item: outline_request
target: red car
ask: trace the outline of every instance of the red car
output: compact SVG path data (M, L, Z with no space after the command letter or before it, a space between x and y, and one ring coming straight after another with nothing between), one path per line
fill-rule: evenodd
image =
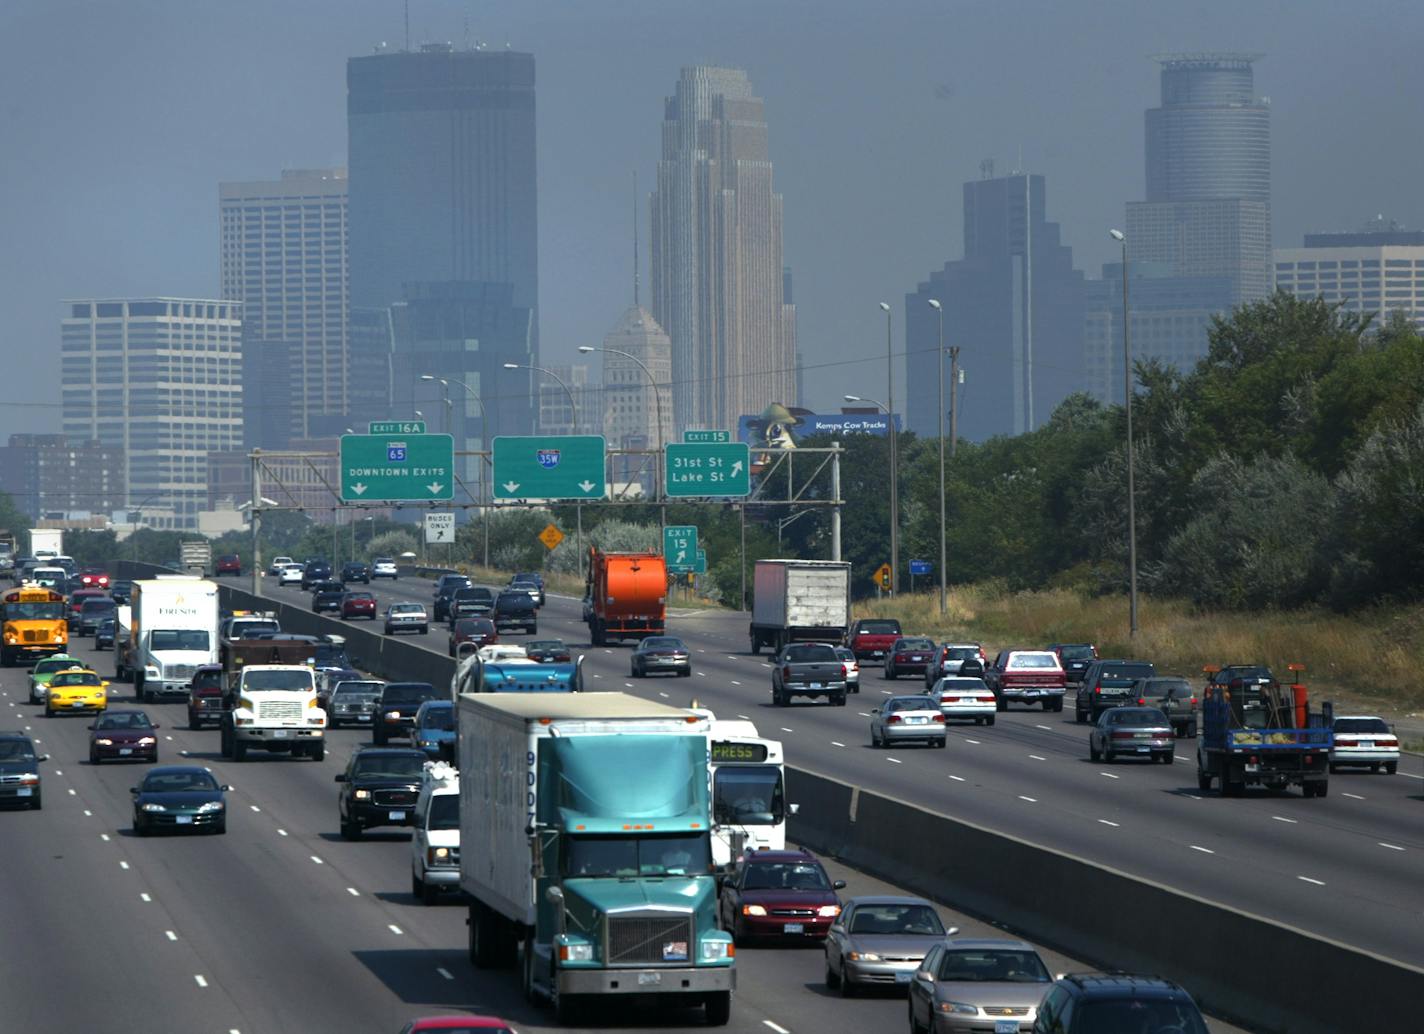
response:
M145 711L132 709L109 709L99 715L89 727L91 731L89 754L90 765L97 765L104 760L130 760L156 763L158 759L157 730L161 727L151 721Z
M215 576L221 576L225 574L236 576L241 576L241 563L240 558L236 553L218 556L215 563Z
M513 1030L506 1021L493 1017L471 1015L430 1017L413 1020L402 1028L400 1034L415 1034L438 1031L447 1034L473 1034L477 1031L482 1032L503 1032L513 1034Z
M91 588L107 590L110 586L110 574L98 568L87 568L79 574L82 588Z
M456 656L461 645L465 643L473 644L477 647L496 643L500 640L492 619L481 617L456 618L452 625L449 637L448 653L452 657Z
M372 593L364 591L345 592L340 601L340 616L344 620L356 617L365 617L375 622L377 615L377 602L375 597Z
M786 851L758 851L748 855L739 865L734 876L724 884L720 901L720 911L723 928L731 931L738 945L753 937L824 938L842 908L836 891L845 887L845 881L831 881L820 862L808 851L790 850Z
M936 644L931 639L919 637L897 638L885 656L883 676L886 679L897 679L906 675L924 677L927 667L935 660L937 652Z
M897 619L860 619L855 622L847 637L847 644L853 651L858 660L881 660L902 634L902 629Z

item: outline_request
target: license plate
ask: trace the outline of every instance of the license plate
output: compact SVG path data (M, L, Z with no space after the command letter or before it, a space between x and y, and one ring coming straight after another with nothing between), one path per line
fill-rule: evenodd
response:
M822 683L818 682L813 682L809 684L811 689L822 689Z
M406 817L406 813L403 809L398 811L389 811L389 817L390 821L403 821Z
M908 659L912 662L920 662L925 661L923 657L919 655L913 655Z
M877 658L882 657L884 652L878 650L872 652L872 656Z
M26 787L17 789L16 793L18 797L31 797L33 792L32 788Z
M996 1034L1017 1034L1019 1027L1017 1020L996 1020L994 1029Z
M191 824L193 823L193 817L189 815L177 815L175 818L175 823L180 825Z
M1247 764L1245 767L1245 771L1250 772L1258 772L1260 768L1259 764Z
M1030 689L1025 691L1024 695L1028 697L1036 697L1041 695L1042 691L1034 689Z
M1140 745L1135 748L1138 753L1145 753L1150 751L1150 746Z
M662 974L657 972L643 972L638 974L638 986L651 986L660 985Z
M910 981L911 973L907 971L900 971L895 973L895 982L898 984L908 984Z
M786 923L784 927L784 931L789 934L799 934L804 932L804 924L800 923Z
M1363 748L1373 748L1375 745L1373 741L1359 741L1357 744L1358 747Z
M357 717L357 721L370 721L371 716L367 714L359 715Z
M282 729L274 730L273 735L274 738L286 738L288 735L288 730Z
M132 748L120 748L119 754L124 756L133 754Z
M915 725L924 724L926 719L922 717L909 717L905 720L907 724Z

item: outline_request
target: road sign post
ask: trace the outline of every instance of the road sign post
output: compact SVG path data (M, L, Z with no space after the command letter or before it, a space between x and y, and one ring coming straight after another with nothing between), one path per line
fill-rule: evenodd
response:
M454 469L453 438L447 434L348 434L340 438L341 499L345 502L423 502L452 500L454 496Z
M570 435L566 436L498 436L492 440L492 454L494 498L502 500L529 499L556 499L583 500L602 499L606 493L605 438L595 435Z
M671 498L708 497L745 497L750 494L749 447L744 443L669 443L665 451L665 494Z
M698 552L698 530L696 526L665 526L663 530L663 552L668 572L675 574L694 572L696 565L696 556Z

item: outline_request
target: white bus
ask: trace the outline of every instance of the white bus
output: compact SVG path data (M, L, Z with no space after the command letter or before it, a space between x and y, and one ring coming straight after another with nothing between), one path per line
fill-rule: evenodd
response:
M753 722L741 719L719 720L708 710L695 706L691 709L711 718L709 758L712 784L713 833L712 840L714 865L725 866L733 864L750 850L784 850L787 817L797 807L786 803L782 744L778 741L760 737Z

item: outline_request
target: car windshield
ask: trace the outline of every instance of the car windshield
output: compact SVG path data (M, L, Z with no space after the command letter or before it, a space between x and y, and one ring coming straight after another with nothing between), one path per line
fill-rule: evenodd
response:
M459 799L457 794L450 793L434 796L431 800L426 828L430 830L459 830Z
M348 601L365 601L367 602L374 601L374 597L371 593L362 591L348 593L346 597Z
M395 615L420 615L424 613L424 608L418 604L393 604L390 608L390 612Z
M719 765L714 772L713 803L714 822L742 825L779 825L784 819L783 777L780 770L773 766L733 766Z
M926 710L935 709L937 705L929 698L924 696L893 698L885 704L885 712L896 712Z
M1059 667L1058 659L1055 654L1044 652L1026 652L1013 654L1009 659L1008 669L1024 669L1055 668Z
M154 651L207 651L209 647L209 634L207 630L199 629L160 630L150 632L150 649Z
M86 600L82 606L82 615L87 616L111 612L115 610L117 605L112 599Z
M685 651L686 647L680 639L673 637L650 637L643 640L640 646L643 652L651 652L657 650L672 650Z
M1156 999L1089 1000L1078 1005L1073 1029L1081 1029L1099 1034L1134 1034L1166 1030L1176 1034L1206 1034L1207 1029L1194 1005L1187 1002Z
M364 701L374 701L380 697L383 687L379 682L353 682L339 682L332 694L332 698L347 701L357 700Z
M969 647L955 646L945 648L945 656L947 659L963 661L972 658L978 659L979 652L977 647Z
M961 982L1013 982L1036 983L1050 982L1051 978L1037 954L1031 950L996 949L992 950L951 950L944 953L937 978L942 981ZM1085 1029L1099 1031L1099 1027L1091 1026ZM1143 1028L1133 1028L1134 1032Z
M192 688L202 690L222 690L222 673L219 669L196 672L192 680Z
M432 685L427 683L405 683L403 684L388 684L383 691L382 700L383 704L400 703L417 703L436 698L438 694Z
M458 635L471 635L479 633L488 633L493 631L493 624L488 619L474 618L456 620L453 631Z
M314 645L314 656L316 665L320 667L349 667L350 663L343 644L320 643Z
M34 668L33 675L52 674L78 665L77 660L70 658L59 659L55 658L38 661Z
M967 691L988 690L987 684L981 679L977 678L961 677L957 678L946 678L941 680L939 688L943 690Z
M1093 658L1093 649L1091 645L1066 645L1059 648L1060 657L1064 660L1081 660Z
M527 591L532 590L537 591L538 587L535 583L527 581L518 581L511 583L510 588Z
M898 635L900 631L899 621L889 620L867 620L859 623L858 633L876 635Z
M68 686L96 686L100 684L99 676L92 672L62 672L55 675L50 683L53 688L60 688Z
M1339 733L1357 734L1364 733L1381 733L1388 734L1390 730L1386 722L1379 718L1343 718L1336 719L1333 725L1334 732Z
M1145 680L1144 690L1150 693L1159 694L1178 693L1190 693L1191 687L1187 680L1176 678L1153 678Z
M102 715L96 723L96 729L152 729L152 723L146 714L141 712L132 712L128 713L119 712Z
M797 663L832 662L836 660L836 655L830 647L821 645L800 645L786 648L784 659L787 663L795 664Z
M835 652L837 657L844 661L854 662L856 660L854 651L847 647L835 647Z
M453 707L449 706L427 708L421 719L421 728L428 729L451 731L455 730L454 712Z
M711 868L710 843L704 836L673 836L625 837L571 836L566 838L566 874L570 876L669 876L707 873Z
M1102 666L1097 680L1099 685L1117 688L1132 686L1137 680L1151 677L1155 674L1153 665L1146 663L1117 663Z
M563 651L567 649L562 640L536 640L525 643L526 652L531 651Z
M140 791L147 793L163 793L193 791L214 791L218 789L218 783L211 773L199 771L187 772L153 772L144 779Z
M0 738L0 761L34 760L35 756L33 748L29 740L16 738Z
M779 889L802 890L831 890L831 884L821 867L817 863L801 862L753 862L748 864L743 884L743 890L775 890Z
M916 935L941 936L945 933L942 923L932 906L918 904L857 905L853 915L849 932L853 934L886 935Z
M934 649L934 645L933 641L927 638L902 638L895 645L896 651L926 651Z
M426 758L423 754L395 754L391 755L375 755L358 757L353 774L365 778L395 778L417 777L421 775Z
M1160 710L1147 708L1140 709L1115 709L1110 712L1110 724L1143 726L1168 724L1166 717Z
M310 669L272 669L253 668L244 671L242 677L242 690L264 691L269 690L310 691L314 688L314 678Z

